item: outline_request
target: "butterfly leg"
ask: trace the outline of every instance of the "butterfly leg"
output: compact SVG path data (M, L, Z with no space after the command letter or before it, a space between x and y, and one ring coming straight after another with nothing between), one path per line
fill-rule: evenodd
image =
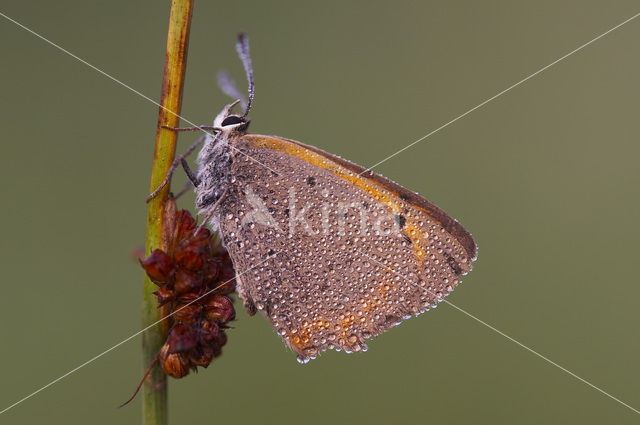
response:
M200 183L200 181L190 168L185 158L181 158L181 163L186 174L190 182L196 187L198 187Z
M203 135L186 150L183 154L179 156L174 160L167 173L165 180L161 183L159 187L154 190L147 198L147 202L154 198L171 180L171 178L176 168L184 161L186 157L196 149L205 139L207 135Z

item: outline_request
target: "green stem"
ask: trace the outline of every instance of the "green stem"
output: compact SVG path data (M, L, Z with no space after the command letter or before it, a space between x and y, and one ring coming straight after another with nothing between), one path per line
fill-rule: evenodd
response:
M158 187L165 178L175 155L177 134L160 126L178 127L182 100L182 91L185 73L189 34L194 0L172 0L161 98L156 141L150 187L151 192ZM167 379L158 363L145 381L143 387L143 425L166 425L168 421L167 412ZM167 249L161 236L164 222L163 214L169 190L168 184L148 205L146 242L145 249L147 256L155 248ZM153 327L143 334L143 365L145 370L151 363L166 339L166 321ZM146 327L161 319L163 314L153 293L157 288L145 274L142 315L143 326Z

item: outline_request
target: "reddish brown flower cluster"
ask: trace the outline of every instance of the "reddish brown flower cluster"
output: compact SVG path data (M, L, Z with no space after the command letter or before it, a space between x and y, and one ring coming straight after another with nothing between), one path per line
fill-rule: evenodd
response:
M191 369L197 370L197 366L207 367L213 359L221 353L221 349L227 339L225 332L226 324L235 317L235 311L228 295L235 290L234 273L231 261L227 253L215 239L212 233L206 228L197 229L197 224L189 212L184 210L170 212L174 219L167 217L168 226L164 235L167 251L156 249L145 259L140 261L150 279L160 287L155 293L161 306L169 317L169 329L166 341L160 351L158 359L165 373L181 379Z

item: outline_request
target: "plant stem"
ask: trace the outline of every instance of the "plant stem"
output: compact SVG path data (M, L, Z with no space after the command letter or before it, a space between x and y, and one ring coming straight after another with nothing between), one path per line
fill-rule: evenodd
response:
M194 0L172 0L161 99L155 148L151 178L150 191L158 187L165 178L174 158L177 136L175 132L161 128L162 124L173 128L178 126L182 100L182 92L185 73L189 34ZM167 413L167 384L166 377L159 365L155 365L151 373L145 381L143 387L143 425L166 425L168 420ZM155 248L167 249L162 238L162 232L164 225L164 212L169 190L169 184L148 204L146 243L145 248L147 256ZM143 365L145 369L149 366L163 344L166 337L167 325L165 321L153 327L143 334ZM161 319L163 314L153 293L157 288L145 274L142 313L143 328Z

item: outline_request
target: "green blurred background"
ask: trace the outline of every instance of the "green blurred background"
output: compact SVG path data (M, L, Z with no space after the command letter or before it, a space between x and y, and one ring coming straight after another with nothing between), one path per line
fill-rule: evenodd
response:
M481 250L474 270L448 300L636 408L640 408L637 271L639 198L639 18L378 167L377 171L432 200L459 219L475 235ZM216 89L215 73L225 67L244 88L244 76L233 47L238 30L250 33L257 89L252 132L281 135L315 145L366 166L375 163L640 11L637 1L572 1L314 2L196 1L182 115L195 123L208 123L228 99ZM0 150L2 291L0 297L0 410L139 330L142 271L128 253L143 242L148 188L158 108L1 17L0 109L2 140ZM637 423L638 415L446 304L371 341L367 354L328 353L302 367L262 317L250 318L241 311L223 355L206 370L169 384L171 424L277 423L334 424L444 423L448 424ZM2 1L1 11L150 97L159 99L170 1ZM140 398L122 410L115 407L129 396L142 374L139 336L2 415L0 424L140 424ZM178 140L182 151L197 136L189 133ZM180 172L174 188L185 181ZM181 204L192 206L191 194Z

